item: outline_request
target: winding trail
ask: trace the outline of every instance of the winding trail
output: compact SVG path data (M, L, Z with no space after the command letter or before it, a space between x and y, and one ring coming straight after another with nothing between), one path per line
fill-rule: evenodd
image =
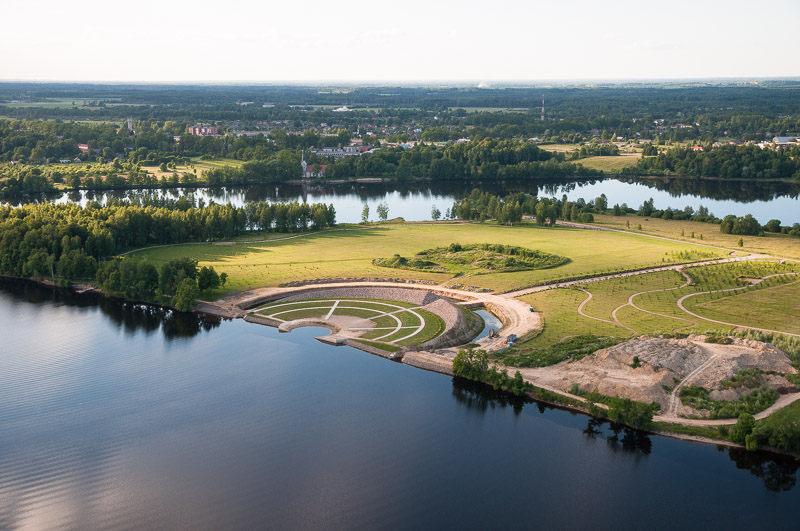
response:
M763 333L778 334L786 335L800 338L800 334L783 331L767 329L745 325L716 320L701 316L687 309L683 303L686 299L697 296L706 294L730 292L743 290L753 286L757 285L770 278L789 275L800 275L800 273L780 273L766 276L751 283L750 285L720 290L714 290L687 294L680 298L676 303L679 308L686 313L698 319L722 325L748 329L758 331ZM800 281L795 281L790 284L792 284Z
M578 314L584 317L606 323L619 326L628 330L634 335L637 333L634 329L624 324L617 319L616 315L616 308L612 314L613 320L608 320L592 316L585 313L583 309L586 304L591 301L593 297L592 293L582 288L577 289L587 294L587 298L580 304L577 310Z

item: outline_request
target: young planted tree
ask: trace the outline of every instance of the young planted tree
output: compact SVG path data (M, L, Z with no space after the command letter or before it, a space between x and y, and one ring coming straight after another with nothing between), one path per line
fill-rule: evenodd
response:
M389 207L385 202L381 202L376 208L378 216L381 221L385 221L388 219Z
M369 205L365 203L363 206L361 216L362 223L367 223L369 219L370 209L369 210Z

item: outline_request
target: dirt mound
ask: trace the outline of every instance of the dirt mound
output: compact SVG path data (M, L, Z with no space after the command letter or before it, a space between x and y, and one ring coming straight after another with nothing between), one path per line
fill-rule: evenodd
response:
M694 410L680 403L677 392L684 386L705 387L711 400L728 401L737 400L750 389L743 387L722 386L722 382L733 377L742 369L760 369L761 373L759 385L785 393L797 389L780 374L793 374L797 372L783 352L771 345L748 340L736 339L729 345L705 343L703 336L691 336L686 339L672 339L640 337L595 353L580 360L563 362L551 367L523 370L523 374L538 382L568 392L576 383L581 391L595 391L603 395L624 397L646 403L655 402L660 403L662 414L689 416L705 416L707 412ZM636 357L640 366L634 368Z

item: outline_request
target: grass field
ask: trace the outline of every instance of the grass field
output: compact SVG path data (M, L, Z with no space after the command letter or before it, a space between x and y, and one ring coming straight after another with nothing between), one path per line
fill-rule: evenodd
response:
M610 215L595 215L595 224L612 228L645 234L649 234L691 242L734 249L739 249L738 242L740 236L720 233L720 225L689 221L665 220L658 218L646 218L633 215L615 217ZM764 237L752 236L743 236L743 245L742 250L757 253L764 253L782 257L800 259L800 238L792 238L784 235L767 233ZM716 212L715 215L722 217L727 213ZM638 224L642 224L642 231L637 230ZM630 222L630 228L626 229L626 222ZM629 205L636 208L640 205ZM767 220L759 220L763 223Z
M599 321L581 316L577 313L577 308L586 298L586 294L580 290L570 289L554 289L525 296L519 298L529 304L542 314L544 325L542 331L532 339L523 341L519 344L523 349L536 348L544 348L574 336L590 334L599 336L630 337L630 331L616 325Z
M613 310L626 303L631 295L639 292L677 287L685 283L685 278L679 273L675 271L665 271L656 273L589 283L581 286L592 294L593 298L584 308L585 314L604 319L611 319Z
M240 166L245 162L240 160L223 158L224 159L206 160L202 160L198 157L194 157L188 165L177 165L175 169L169 169L165 172L161 171L158 166L143 166L143 169L159 178L163 176L169 177L174 173L181 175L185 173L192 173L195 169L197 177L202 179L202 174L206 171L212 169L230 166L235 168Z
M543 150L553 152L569 152L576 151L581 146L578 144L537 144L537 148L538 147Z
M137 253L159 264L174 258L189 256L228 274L227 291L243 290L264 286L272 286L291 281L324 278L404 278L423 279L441 283L452 279L450 274L411 271L377 267L370 262L374 258L401 254L407 256L428 248L448 245L454 241L462 244L490 242L521 246L571 258L570 263L552 269L458 277L455 282L503 291L525 287L544 281L605 272L668 264L680 261L679 253L699 251L704 255L694 254L695 258L724 256L726 252L699 248L685 243L662 241L630 234L563 228L546 228L530 225L507 227L490 224L468 224L439 222L366 227L350 230L336 230L303 235L295 238L256 243L241 242L234 246L220 246L208 244L169 246L144 250ZM598 254L598 249L609 249Z
M619 155L615 156L594 156L574 161L590 169L601 170L605 172L615 172L634 165L638 162L640 155Z
M748 325L766 329L777 330L800 334L800 281L796 280L791 282L754 290L737 295L732 295L704 301L699 301L685 306L694 312L705 317L726 322ZM694 300L689 298L686 302Z
M746 288L741 291L706 294L686 299L684 304L688 310L708 318L736 324L800 334L800 280L797 276L785 275L770 278L749 287L742 278L754 279L776 274L800 270L797 264L781 264L774 262L740 262L691 268L686 268L695 283L681 288L686 282L685 276L673 271L655 272L627 278L612 279L582 284L581 288L592 293L592 298L583 308L584 313L593 317L610 321L615 308L618 321L639 334L683 333L730 332L732 327L699 319L681 310L677 305L677 300L687 294L741 287ZM587 297L586 293L577 289L556 289L519 297L542 314L544 326L539 334L518 344L518 351L522 353L549 347L571 337L589 334L624 338L633 335L631 331L616 324L599 321L578 315L578 307ZM639 308L664 315L657 315L626 305L630 296L639 293L632 301Z

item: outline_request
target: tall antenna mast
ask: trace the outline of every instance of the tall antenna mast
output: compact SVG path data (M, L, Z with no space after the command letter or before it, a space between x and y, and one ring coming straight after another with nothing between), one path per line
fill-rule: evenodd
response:
M541 116L541 120L544 121L545 117L545 97L543 92L542 97Z

